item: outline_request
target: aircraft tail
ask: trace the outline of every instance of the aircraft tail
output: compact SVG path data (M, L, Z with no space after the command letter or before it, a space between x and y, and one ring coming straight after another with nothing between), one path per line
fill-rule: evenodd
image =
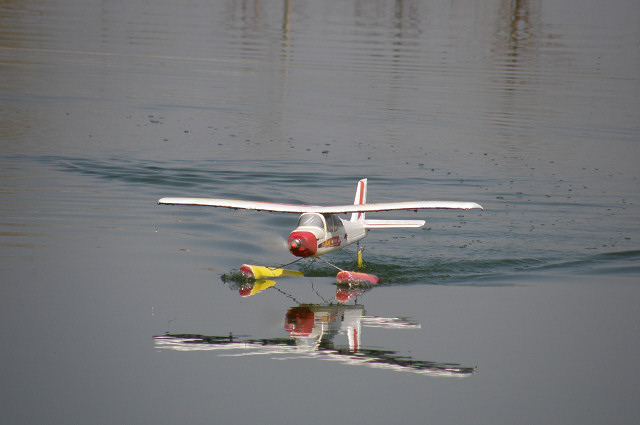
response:
M357 189L354 201L354 205L362 205L366 203L367 179L363 179L358 182ZM365 219L365 212L353 212L351 215L350 221L359 221Z
M381 220L365 219L365 212L352 212L350 220L351 222L357 221L361 222L367 230L376 228L380 229L401 228L417 228L425 226L425 220ZM356 194L354 201L354 205L362 205L366 204L367 179L363 179L358 182Z

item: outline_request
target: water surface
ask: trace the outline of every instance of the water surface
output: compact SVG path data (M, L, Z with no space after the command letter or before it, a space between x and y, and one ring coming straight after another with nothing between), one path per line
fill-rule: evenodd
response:
M636 419L639 341L640 209L639 205L640 109L640 8L634 2L516 1L413 1L97 2L55 0L4 2L0 7L0 264L4 331L1 412L2 423L291 423L348 420L358 423L627 423ZM369 177L369 201L432 199L475 201L485 210L380 213L376 218L426 218L425 229L374 231L364 240L366 268L384 278L384 285L346 295L329 267L315 263L304 278L282 279L263 290L221 278L244 263L281 264L292 260L283 243L297 220L293 215L155 205L161 196L203 196L319 204L350 202L359 178ZM340 267L352 267L355 249L328 257Z

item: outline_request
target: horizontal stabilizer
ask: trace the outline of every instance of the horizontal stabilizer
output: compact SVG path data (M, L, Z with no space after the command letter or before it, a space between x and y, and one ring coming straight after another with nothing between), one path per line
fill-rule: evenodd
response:
M159 204L174 205L194 205L203 206L222 207L234 209L241 209L290 213L310 213L333 214L359 212L369 212L399 210L440 209L483 209L479 204L472 202L440 201L418 201L377 203L354 205L318 206L276 203L270 202L248 201L223 199L209 198L163 198L158 201Z
M402 228L419 228L425 225L425 220L384 220L364 219L363 222L365 229L379 229Z

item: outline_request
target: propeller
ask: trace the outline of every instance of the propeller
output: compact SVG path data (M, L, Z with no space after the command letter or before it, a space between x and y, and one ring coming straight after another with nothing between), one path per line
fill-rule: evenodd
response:
M317 251L317 239L314 234L310 232L300 231L295 231L290 234L288 241L289 250L293 255L301 257L308 257L314 255Z

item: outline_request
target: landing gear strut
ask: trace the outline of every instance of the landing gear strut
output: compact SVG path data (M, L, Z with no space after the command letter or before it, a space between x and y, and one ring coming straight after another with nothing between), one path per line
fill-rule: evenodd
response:
M357 267L358 269L362 269L364 265L362 255L364 248L360 248L359 244L358 242L357 261Z

